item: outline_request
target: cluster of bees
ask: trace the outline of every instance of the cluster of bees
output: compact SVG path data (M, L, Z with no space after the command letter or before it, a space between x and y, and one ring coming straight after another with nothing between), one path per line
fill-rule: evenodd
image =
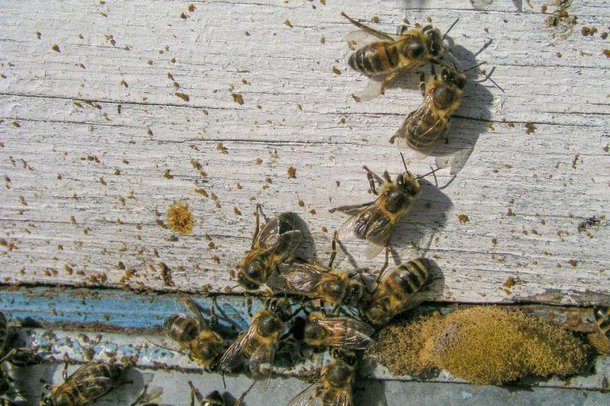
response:
M251 246L233 273L237 282L248 291L255 291L265 286L270 296L263 309L254 314L250 326L231 341L217 330L214 311L207 321L198 305L186 295L181 298L187 312L169 317L164 323L164 332L176 351L185 353L202 368L228 373L238 371L245 362L254 380L268 383L273 371L275 356L281 346L290 342L320 350L328 350L329 359L319 373L317 381L292 399L290 406L315 404L345 406L352 404L352 388L361 354L371 342L372 335L396 316L418 305L423 299L422 290L431 280L434 264L426 258L419 258L388 268L389 242L397 223L407 212L420 193L419 179L408 171L403 159L405 171L393 180L386 170L380 177L364 165L370 190L377 198L362 204L337 207L329 211L346 213L349 217L333 236L331 256L327 265L312 259L295 258L295 254L303 241L303 233L293 213L281 213L260 227L261 206L257 206L255 231ZM450 117L459 107L467 80L464 72L445 63L443 58L450 53L444 43L445 35L430 25L405 28L397 36L375 30L342 13L358 29L347 36L348 45L354 50L348 61L350 67L371 79L361 99L371 99L384 92L390 83L402 73L427 64L431 66L432 76L421 81L422 104L409 115L389 141L424 154L430 153L440 141L447 139ZM84 405L92 402L122 383L122 366L93 362L82 366L69 377L64 370L64 383L53 387L40 405ZM383 268L375 274L363 269L348 272L333 266L337 251L337 242L352 237L372 243L365 256L372 258L386 248L386 258ZM217 391L203 398L190 382L193 404L222 406L227 403ZM146 386L132 406L154 405L161 394L158 388L149 392ZM595 312L598 325L607 334L610 321L607 310ZM0 394L6 393L9 387L8 377L0 367ZM19 351L4 352L0 361L19 362ZM0 334L6 338L6 318L0 318ZM235 403L241 403L245 392Z

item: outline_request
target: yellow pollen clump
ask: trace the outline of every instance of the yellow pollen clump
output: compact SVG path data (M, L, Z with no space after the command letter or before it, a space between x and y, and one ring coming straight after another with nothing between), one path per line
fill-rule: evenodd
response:
M191 233L193 228L194 222L194 217L188 206L188 204L184 202L175 202L171 205L170 205L167 211L167 223L169 228L174 231L181 234L187 234Z
M500 385L527 376L545 377L554 374L564 376L579 373L588 363L588 348L569 332L517 311L510 311L495 307L472 307L455 311L445 316L435 314L415 322L392 325L382 330L367 352L370 357L384 365L395 375L418 375L435 368L443 369L456 376L478 384Z

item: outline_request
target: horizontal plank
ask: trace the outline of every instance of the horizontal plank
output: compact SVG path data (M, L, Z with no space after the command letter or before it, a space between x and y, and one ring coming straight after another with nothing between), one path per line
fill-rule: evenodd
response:
M62 361L66 355L74 361L85 361L93 359L120 360L124 357L135 357L139 366L165 368L192 371L199 368L184 355L159 346L165 342L159 334L165 317L185 311L177 294L160 295L148 293L136 295L129 292L110 290L29 288L3 289L0 296L0 310L10 315L12 325L26 325L20 332L23 342L40 350L41 355L48 361ZM193 297L206 314L215 300L220 329L227 337L235 336L236 332L246 329L250 322L246 302L243 298L234 296L220 296L213 299L209 297ZM524 305L518 309L544 320L552 321L564 328L580 333L594 332L592 309L556 306ZM597 357L594 374L563 379L553 378L540 382L536 381L535 386L597 390L603 389L603 380L610 372L610 357ZM421 377L391 375L385 368L365 361L361 369L361 375L370 379L394 381L418 381ZM289 368L286 359L279 359L277 372L282 375L297 376L309 369L318 367L322 360L319 356L310 361ZM439 304L427 304L418 308L410 315L427 314L436 311L447 313L456 307ZM438 383L466 383L442 371L438 376L425 378L426 381ZM251 308L254 313L263 305L257 298L252 298ZM534 385L531 381L524 380L520 385Z
M381 381L358 378L353 389L355 404L380 405L390 405L407 403L427 403L446 402L450 404L465 403L472 405L485 405L499 401L517 405L542 404L540 403L603 405L607 403L608 395L601 392L556 388L535 387L526 390L445 383ZM204 396L215 390L228 393L237 399L250 386L251 382L246 376L225 376L226 390L219 375L199 372L151 370L147 369L133 369L125 373L125 378L133 383L121 386L99 400L95 405L127 404L138 396L145 382L154 387L159 387L163 389L161 404L167 405L184 406L190 405L189 380ZM62 382L63 368L60 364L14 369L15 374L29 379L17 379L17 383L29 399L40 399L41 390L38 379L56 383ZM264 404L272 393L274 402L286 405L292 398L309 385L295 378L272 379L266 391L251 390L245 397L246 404ZM77 366L70 366L67 372L72 373Z
M386 142L408 113L420 103L417 75L406 75L380 99L360 104L351 97L365 87L365 78L347 69L344 35L355 28L339 15L342 10L364 20L378 15L381 28L392 32L404 17L423 22L428 15L437 27L448 27L459 16L460 21L451 32L454 52L466 67L485 59L505 94L488 82L470 84L452 126L447 153L456 148L463 157L454 167L459 176L441 192L429 184L393 239L397 262L424 254L436 260L444 276L432 289L432 300L462 302L533 302L586 305L610 302L607 247L610 236L604 210L608 197L608 120L610 106L599 82L609 69L600 36L610 11L593 2L574 3L568 11L579 19L571 36L555 41L539 5L495 1L482 10L467 2L354 4L347 2L311 3L259 1L226 2L222 1L193 2L197 10L188 12L190 2L90 3L50 2L6 4L0 17L0 143L0 175L4 176L0 205L2 236L0 280L7 283L118 287L164 291L200 291L204 286L217 293L236 285L228 274L250 244L255 203L263 203L267 215L289 210L299 213L309 228L318 258L327 258L330 235L346 218L326 211L333 206L370 200L361 165L397 173L403 168L396 149ZM176 199L188 202L197 222L191 235L178 237L164 227L166 209ZM346 241L338 262L345 270L357 265L378 268L383 260L362 261L363 243ZM407 151L410 170L421 175L435 159L419 161ZM170 268L174 286L167 286L160 275L161 261ZM600 34L584 37L579 30L585 25L598 27ZM579 225L595 215L601 223L579 232ZM452 180L448 170L437 172L440 186ZM511 278L518 282L508 290L502 285ZM287 177L288 167L296 168L296 178ZM218 200L201 196L201 188ZM235 23L235 15L248 16Z

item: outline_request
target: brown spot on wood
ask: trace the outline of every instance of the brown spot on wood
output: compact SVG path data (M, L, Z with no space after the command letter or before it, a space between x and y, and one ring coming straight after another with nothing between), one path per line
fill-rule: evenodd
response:
M461 224L465 224L470 221L468 216L464 214L460 214L459 216L458 214L458 219Z
M181 234L187 234L191 233L193 228L194 222L194 217L192 213L189 208L188 204L184 202L174 202L167 210L166 218L168 227L172 230Z
M194 4L189 4L188 9L188 11L192 13L193 12L197 9L196 8Z
M243 105L244 103L244 101L242 95L238 93L234 93L230 94L232 95L234 102L238 103L239 105Z
M174 176L170 174L170 169L165 169L163 175L164 178L169 179L173 179L174 177Z
M189 102L190 100L189 94L188 96L187 94L180 92L176 92L175 95L176 96L185 101L185 102Z
M175 286L172 276L171 269L164 262L160 262L159 264L161 273L161 277L163 281L165 286Z
M578 263L577 260L571 259L567 262L573 267L576 267Z
M54 51L59 53L61 52L59 46L57 44L53 44L51 48Z
M288 177L289 178L296 178L296 171L297 171L295 167L290 166L287 171Z
M216 149L223 154L228 154L228 149L224 146L222 142L218 142L216 145Z
M340 69L339 69L335 66L332 67L332 72L337 75L341 75L341 73L342 73Z
M291 28L293 28L293 26L289 19L286 19L283 24Z
M354 101L359 102L361 102L361 98L358 96L352 93L351 96L352 97Z
M321 44L325 44L325 38L323 34L320 38L320 42Z
M235 215L241 216L242 212L241 214L241 211L236 207L235 206L233 210Z
M530 135L534 133L537 127L531 122L527 122L525 125L526 129L526 134Z

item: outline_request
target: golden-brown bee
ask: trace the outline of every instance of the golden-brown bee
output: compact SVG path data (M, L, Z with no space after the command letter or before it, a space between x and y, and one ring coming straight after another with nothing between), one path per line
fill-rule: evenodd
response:
M603 306L605 307L598 307L594 309L594 314L595 322L601 332L607 336L610 336L610 307Z
M75 371L71 376L67 377L67 371L64 369L64 383L53 387L51 391L39 404L46 406L80 406L89 404L101 397L114 388L121 384L120 377L122 370L121 366L107 364L96 362L92 362L82 366Z
M363 282L355 277L360 275L356 272L351 274L333 267L333 263L336 256L336 249L337 233L335 232L332 242L332 253L327 267L313 260L300 260L293 263L286 269L282 269L281 274L269 281L269 286L290 294L317 299L337 306L343 304L351 306L355 306L362 296L364 289Z
M167 337L175 341L179 346L181 350L187 353L189 357L205 368L209 368L213 367L223 353L224 349L223 338L217 333L211 329L210 325L204 318L198 305L191 299L187 296L183 296L181 300L191 315L173 315L166 319L164 323L164 331ZM215 325L215 317L212 310L212 319L211 323Z
M350 205L333 208L329 212L341 211L351 216L339 229L338 238L342 240L352 237L366 240L374 244L367 251L365 255L369 259L373 258L388 244L397 223L405 215L420 192L419 178L414 177L405 167L405 172L397 177L395 183L391 179L389 174L386 170L383 174L384 181L378 190L375 185L375 177L379 178L367 166L363 167L367 172L371 192L378 197L373 201L358 205Z
M358 359L353 352L334 349L331 352L332 360L322 369L319 381L307 388L296 396L289 402L289 406L303 406L310 405L335 406L349 406L353 405L352 394L352 385L355 378Z
M421 85L424 99L419 108L409 114L398 131L390 139L390 143L396 142L399 147L409 147L421 154L429 154L441 140L447 140L447 134L449 127L450 117L458 108L461 102L464 88L466 84L466 77L463 73L448 67L443 67L440 75L434 74L431 79Z
M425 258L420 258L404 263L397 267L386 271L388 259L386 251L386 262L380 274L378 283L370 298L363 303L361 307L361 315L364 320L378 327L386 324L395 316L418 305L423 299L422 295L418 295L418 292L431 280L432 268L430 261Z
M298 230L295 215L291 213L282 213L270 220L259 231L260 211L260 205L257 205L256 218L256 227L250 251L248 251L237 267L237 275L238 283L245 288L251 290L259 289L260 285L265 283L268 277L272 272L277 271L280 264L289 261L293 252L298 248L302 239L302 232Z
M222 371L232 371L237 365L244 357L249 360L249 368L254 379L258 380L265 379L270 379L274 360L280 337L284 330L285 322L291 318L290 305L288 301L283 299L269 299L264 308L255 314L247 331L243 332L227 350L219 361Z
M369 337L374 333L375 329L367 323L348 317L325 317L320 311L309 314L307 322L304 327L303 339L306 344L312 346L324 346L337 347L356 350L363 350L367 348L373 340Z
M371 78L367 87L360 99L369 100L384 92L389 83L401 73L430 62L435 63L444 55L447 49L443 41L445 36L437 29L429 25L423 27L417 26L411 29L403 29L401 35L392 35L375 30L361 23L343 13L341 14L360 29L349 34L346 39L351 48L357 47L356 51L350 55L348 63L351 68Z

